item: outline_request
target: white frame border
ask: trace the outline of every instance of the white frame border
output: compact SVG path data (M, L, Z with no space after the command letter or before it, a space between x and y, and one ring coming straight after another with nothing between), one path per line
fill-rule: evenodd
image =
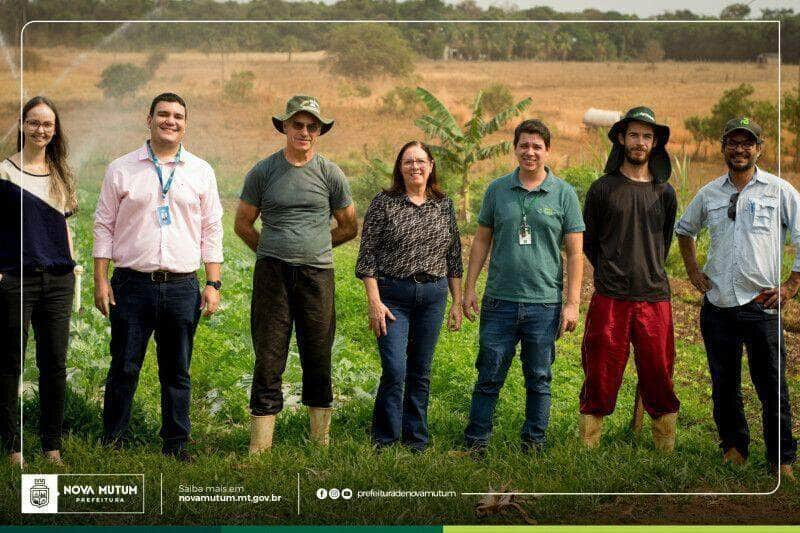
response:
M241 19L187 20L164 19L142 20L43 20L27 21L20 31L20 112L19 125L22 132L22 109L24 105L24 33L27 28L35 24L59 24L90 23L113 24L167 23L174 24L198 23L213 24L411 24L572 24L576 23L593 24L712 24L720 23L733 24L777 24L778 54L778 108L777 173L781 177L781 66L782 62L781 49L781 20L743 20L739 21L717 20L525 20L438 20L416 19L390 20L248 20ZM766 492L516 492L510 493L488 492L461 492L461 496L507 495L526 496L764 496L776 494L783 480L778 467L778 481L773 490ZM23 399L22 391L23 377L24 349L20 355L20 448L24 450ZM781 306L778 302L779 329L782 328ZM779 276L782 269L782 253L778 259L778 268ZM21 208L20 229L20 237L22 242L22 225L24 220ZM779 451L781 434L779 415L778 420L778 433ZM780 404L780 379L778 385L778 404ZM22 206L22 189L19 200ZM22 295L20 301L20 309L22 312ZM96 474L70 474L74 475L98 475ZM22 257L22 243L19 255ZM20 342L23 337L20 329ZM20 278L22 283L24 273Z

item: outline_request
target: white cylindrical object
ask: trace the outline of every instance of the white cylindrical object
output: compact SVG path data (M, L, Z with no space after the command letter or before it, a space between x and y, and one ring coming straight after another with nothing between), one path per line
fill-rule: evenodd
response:
M594 128L601 127L610 127L622 118L622 113L617 111L589 108L584 115L582 121L585 126Z
M73 303L73 312L78 313L81 308L81 289L82 275L84 270L81 265L76 265L74 269L75 281L75 289Z

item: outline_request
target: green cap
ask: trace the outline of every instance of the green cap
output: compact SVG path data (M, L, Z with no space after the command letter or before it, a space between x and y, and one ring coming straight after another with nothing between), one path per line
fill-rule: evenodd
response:
M319 102L316 97L305 95L295 95L287 101L285 114L280 115L276 115L272 117L273 124L279 132L284 133L283 122L300 112L306 112L312 115L322 123L320 135L324 135L333 127L334 119L327 119L322 117Z
M759 143L763 142L762 134L763 130L760 126L751 119L747 117L741 117L737 118L734 118L728 121L725 125L722 138L724 141L728 135L736 131L744 131L750 133L755 139Z

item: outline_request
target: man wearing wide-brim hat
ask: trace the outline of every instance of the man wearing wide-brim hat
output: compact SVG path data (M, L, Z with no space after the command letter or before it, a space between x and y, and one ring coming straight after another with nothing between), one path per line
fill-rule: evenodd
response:
M793 298L800 286L800 196L792 185L756 165L764 144L761 127L748 117L737 117L728 121L723 129L721 150L729 171L701 188L678 222L676 231L688 277L697 290L703 294L700 323L712 381L713 413L719 436L724 462L743 464L749 455L750 436L744 408L741 387L741 365L743 346L747 347L750 374L762 406L762 423L767 459L774 471L779 469L784 478L793 478L792 464L796 459L797 443L793 436L789 397L785 373L786 353L779 313L780 304ZM796 250L792 271L786 282L781 283L781 259L787 231ZM694 239L703 227L707 227L711 236L706 262L701 272L697 262Z
M655 447L663 452L674 449L678 404L672 380L675 352L669 282L665 269L677 208L676 193L668 181L672 170L666 148L670 133L669 128L657 122L653 111L646 107L634 107L610 129L609 138L613 144L603 176L590 186L584 206L584 252L594 268L594 292L587 315L582 352L582 361L585 377L580 398L580 436L586 447L599 445L603 418L613 412L632 343L639 380L638 391L644 409L653 420L652 427Z
M283 114L273 115L272 120L273 124L280 133L286 134L285 127L285 123L296 115L303 113L309 114L319 122L319 135L323 135L329 131L334 125L334 120L324 118L321 114L319 103L317 99L313 97L302 95L295 95L287 103L286 109Z
M346 177L338 166L315 152L317 137L329 132L335 121L324 117L317 98L298 94L288 101L284 113L271 117L274 127L286 137L286 146L255 165L246 176L235 221L235 232L257 255L253 278L251 310L251 332L255 355L251 395L250 454L257 454L271 447L276 415L283 408L282 375L285 370L293 325L296 331L300 362L303 371L301 402L309 408L312 441L322 445L328 445L333 396L331 378L331 352L335 331L334 283L332 248L355 237L357 230L354 207ZM260 233L253 225L260 215L262 224ZM336 218L337 227L330 229L330 217Z

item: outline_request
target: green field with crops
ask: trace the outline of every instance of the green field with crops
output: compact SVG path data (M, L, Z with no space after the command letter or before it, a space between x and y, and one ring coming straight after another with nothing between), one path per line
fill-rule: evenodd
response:
M482 461L447 453L460 448L475 376L478 324L466 322L460 332L442 332L434 359L429 414L432 447L418 455L398 446L376 452L368 439L371 411L381 369L374 337L367 327L366 302L362 285L353 275L358 242L349 243L335 250L337 333L333 351L334 411L330 449L320 449L307 440L307 411L299 404L301 375L296 346L293 342L283 386L287 405L278 418L273 450L257 458L248 457L248 404L253 358L249 329L250 288L254 256L231 230L236 187L222 187L226 209L224 283L221 312L199 325L192 363L192 440L189 449L197 461L189 466L161 456L158 436L160 398L155 354L152 342L140 379L131 426L134 446L118 452L100 446L103 387L109 362L109 323L93 306L91 275L91 229L98 184L80 190L81 210L72 223L80 263L85 267L81 312L74 315L68 363L68 396L63 454L68 466L59 470L38 457L38 406L33 346L28 347L24 380L26 473L144 473L147 480L145 515L20 516L19 473L0 465L0 515L17 524L91 523L248 524L353 524L526 523L599 523L623 520L634 522L761 522L782 508L786 511L767 521L797 520L798 486L784 486L768 500L757 496L676 496L656 498L643 496L551 495L515 498L520 507L508 506L479 519L474 512L482 497L465 493L504 491L546 493L645 492L649 493L770 492L777 485L764 460L759 404L748 378L742 380L754 443L750 460L745 467L722 466L711 414L710 383L702 345L676 338L678 353L674 380L681 403L676 451L668 456L654 451L648 423L640 436L627 429L634 400L635 377L629 368L615 414L607 419L601 448L585 451L577 441L578 396L583 376L579 359L583 327L559 340L552 387L552 411L547 450L536 456L520 452L519 433L524 417L524 386L518 360L514 363L497 407L495 430L487 456ZM278 503L179 502L182 485L244 487L245 494L282 496ZM318 488L360 491L442 491L438 497L376 496L318 500ZM794 402L800 397L800 381L796 375L790 378Z

